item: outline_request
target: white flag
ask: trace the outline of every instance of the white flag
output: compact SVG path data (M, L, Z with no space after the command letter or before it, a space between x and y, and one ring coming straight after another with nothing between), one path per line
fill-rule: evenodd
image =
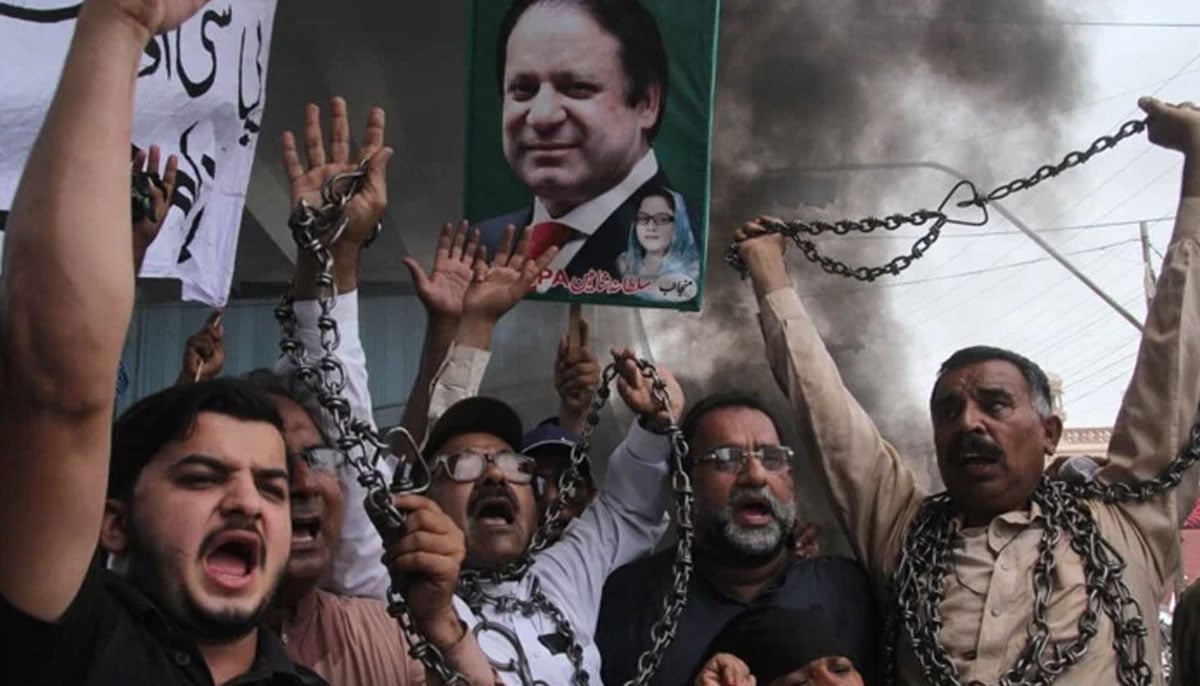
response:
M167 220L147 255L141 275L181 279L183 298L223 307L231 284L241 217L264 105L268 57L276 0L216 0L176 31L155 37L145 48L138 77L133 145L141 149L157 143L165 154L178 154L180 162L178 181ZM9 208L33 141L42 123L60 75L80 4L59 0L0 1L0 144L0 211Z

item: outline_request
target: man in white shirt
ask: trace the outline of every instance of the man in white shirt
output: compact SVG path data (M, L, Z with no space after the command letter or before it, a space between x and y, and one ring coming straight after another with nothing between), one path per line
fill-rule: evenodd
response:
M531 232L529 255L535 259L551 246L561 249L537 284L538 292L561 291L566 277L583 277L591 270L606 272L618 281L617 257L628 248L643 193L671 187L650 145L663 120L668 82L666 50L655 18L638 0L550 2L546 0L514 0L502 23L497 61L502 99L502 136L505 155L514 173L533 194L532 205L483 222L478 226L489 255L495 254L508 224Z
M514 580L494 581L489 575L522 558L538 525L538 484L534 459L515 452L523 432L517 413L500 401L478 396L461 401L447 410L433 427L423 453L434 474L429 496L465 532L467 555L463 568L478 573L477 594L461 584L453 605L460 619L477 634L480 646L508 684L523 683L517 671L502 667L511 663L535 679L554 684L577 684L579 671L587 674L590 683L600 684L600 656L593 639L603 585L611 571L650 552L666 529L664 489L669 451L666 437L654 432L663 420L648 392L648 383L632 372L632 384L621 386L623 399L641 418L633 423L623 443L613 453L598 497L567 527L561 539L533 557L529 570ZM516 608L540 596L555 609L541 607L529 615ZM555 610L571 629L562 632ZM521 656L507 635L520 644Z

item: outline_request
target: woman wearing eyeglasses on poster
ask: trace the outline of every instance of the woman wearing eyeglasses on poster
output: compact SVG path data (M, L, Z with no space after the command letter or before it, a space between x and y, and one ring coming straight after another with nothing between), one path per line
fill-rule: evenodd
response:
M675 191L664 188L651 188L644 192L639 202L636 218L629 234L628 249L618 257L617 265L621 278L634 277L653 280L654 284L640 292L640 296L658 300L682 301L693 298L697 294L700 264L699 252L683 197Z

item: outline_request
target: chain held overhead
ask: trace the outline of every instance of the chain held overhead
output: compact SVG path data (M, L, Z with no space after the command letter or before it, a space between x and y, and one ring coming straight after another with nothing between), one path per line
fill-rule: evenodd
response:
M335 353L341 341L337 321L332 315L337 296L330 247L341 237L349 222L345 209L347 202L361 187L366 172L364 162L356 170L331 176L322 186L322 206L314 208L302 201L289 220L289 227L299 248L314 258L318 265L317 283L319 312L317 320L321 346L317 359L309 358L298 336L292 284L288 288L274 313L281 326L281 350L295 367L291 384L315 396L332 421L336 446L343 454L367 492L367 512L382 536L392 535L404 526L405 514L394 506L388 483L376 465L389 451L388 444L375 433L368 422L352 417L350 404L343 394L346 384L345 369ZM408 644L410 654L438 676L446 686L468 686L468 680L448 666L441 652L421 635L402 595L390 588L388 594L388 613L395 617ZM396 492L419 493L428 488L429 474L423 462L416 458L416 464L401 465L397 471L415 471L423 476L400 486Z
M784 235L795 243L806 259L817 264L826 272L870 283L884 275L896 276L922 256L938 239L945 224L981 226L990 221L986 205L1033 187L1070 169L1082 165L1096 155L1114 147L1123 140L1142 132L1146 127L1146 119L1126 121L1115 134L1098 137L1088 148L1069 152L1056 164L1043 165L1032 174L1001 185L982 195L971 181L962 181L954 186L936 210L918 210L910 214L896 214L884 218L870 217L859 220L841 220L836 222L772 221L763 222L768 232ZM927 232L913 243L908 253L899 255L880 266L854 266L822 254L813 241L805 237L826 234L870 233L878 229L893 231L905 226L922 226L929 224ZM742 259L734 241L725 252L724 260L745 278L749 269ZM973 208L981 210L975 219L956 218L948 210ZM970 192L965 200L955 201L964 189Z
M338 323L332 315L337 296L331 247L342 237L350 221L344 209L352 196L360 190L366 174L365 161L355 170L331 176L322 186L322 205L314 208L302 201L288 221L295 243L317 262L318 316L321 350L318 358L310 360L299 337L291 285L274 311L282 329L280 348L294 366L292 384L314 395L334 423L336 447L342 451L367 493L365 505L370 519L384 538L404 528L405 513L394 507L393 493L421 493L427 490L432 476L413 445L410 461L397 466L397 478L390 486L376 466L390 452L389 441L378 436L367 421L353 418L350 405L343 393L347 382L344 367L335 354L340 343ZM576 634L563 612L534 584L530 599L491 595L482 586L521 578L532 564L532 555L546 548L553 540L552 533L565 516L566 505L582 486L582 466L588 458L590 442L618 372L613 364L604 369L602 383L594 397L580 442L572 450L570 466L561 474L558 495L522 557L494 572L462 571L458 594L478 613L484 604L528 615L537 612L550 618L569 646L567 653L574 670L572 684L580 686L590 683ZM663 615L651 629L651 646L638 659L638 674L629 684L648 685L675 634L678 618L685 604L692 567L692 486L683 462L689 448L674 417L667 431L671 452L671 480L676 499L677 544L673 586L664 601ZM450 668L441 652L421 635L402 595L393 589L388 590L388 613L396 618L412 655L449 686L468 685L466 678ZM516 635L499 625L485 620L472 630L477 634L490 630L512 644L517 660L511 664L491 663L499 669L517 673L523 684L537 686ZM636 360L640 374L651 382L652 397L670 413L670 396L665 382L650 362ZM400 430L411 445L413 438Z

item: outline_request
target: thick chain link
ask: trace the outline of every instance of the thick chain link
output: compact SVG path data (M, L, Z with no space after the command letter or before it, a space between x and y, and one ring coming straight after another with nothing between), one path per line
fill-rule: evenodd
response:
M328 412L336 432L335 442L367 492L365 507L381 535L388 538L404 528L405 514L393 506L392 493L422 493L429 485L428 467L419 459L398 466L402 476L389 486L376 464L389 452L389 442L380 438L366 421L355 419L343 394L347 381L344 366L335 354L341 340L337 322L332 315L337 295L330 246L340 239L350 222L344 207L360 188L366 173L364 161L356 171L333 175L322 184L322 207L314 208L302 201L288 222L298 246L317 261L318 319L322 356L310 362L299 337L291 285L274 311L282 329L280 348L294 366L293 383L316 396L318 403ZM581 648L574 629L562 611L534 584L529 600L489 595L482 586L521 578L532 564L532 555L545 549L554 541L554 533L565 517L566 505L582 487L582 466L590 451L590 442L617 371L612 364L604 371L602 387L598 389L580 442L572 450L570 466L560 478L560 491L522 558L493 573L462 572L458 591L477 612L486 602L503 611L517 611L529 617L537 611L549 617L568 644L567 654L574 668L573 684L588 684ZM661 662L662 654L673 638L691 574L692 521L692 493L690 479L682 465L688 449L674 418L668 431L672 452L672 484L676 493L679 534L674 589L664 604L664 614L652 629L653 647L640 657L637 684L647 683ZM409 645L409 653L448 685L468 684L466 678L449 668L442 653L421 635L401 593L388 588L388 613L395 617ZM650 381L654 401L670 412L670 397L665 383L651 363L637 360L639 371ZM534 685L522 647L510 632L500 632L514 647L522 680ZM481 627L497 629L485 621Z
M1111 504L1143 502L1179 485L1185 473L1200 459L1200 422L1192 428L1186 448L1160 475L1148 480L1107 484L1094 481L1081 484L1043 478L1031 499L1042 509L1036 523L1043 528L1033 572L1034 602L1028 642L1012 667L1000 678L999 686L1048 685L1081 660L1098 631L1099 613L1104 612L1114 627L1113 646L1118 657L1117 674L1121 686L1146 686L1154 677L1147 660L1145 640L1148 630L1141 610L1123 580L1124 559L1101 535L1085 500L1092 499ZM955 512L947 493L928 498L910 526L890 588L896 604L885 625L885 662L889 683L895 683L897 642L902 627L915 658L929 681L937 686L962 686L962 681L939 637L943 625L940 610L944 596L943 581L950 571L949 555L956 535ZM1054 644L1046 613L1051 593L1056 549L1063 535L1083 563L1087 602L1078 620L1078 638L1067 642Z
M459 593L477 613L485 605L492 605L502 612L517 610L528 616L537 611L551 618L558 633L568 645L567 654L574 668L572 683L577 686L590 683L583 665L583 653L574 630L558 608L534 584L532 597L528 600L490 594L483 590L483 585L494 585L522 578L533 562L533 554L542 551L552 543L566 515L566 508L583 486L583 470L590 454L592 437L600 421L600 414L611 396L611 387L618 374L616 364L609 364L602 372L600 385L593 397L579 441L573 446L568 467L559 477L558 495L548 508L543 522L534 535L523 557L495 571L464 571L460 576ZM692 522L693 492L690 478L683 465L689 448L676 420L673 416L667 432L671 450L671 482L676 501L677 538L672 587L664 599L662 615L651 629L652 646L639 656L637 677L627 683L642 686L650 682L675 634L679 615L685 604L692 571L692 550L695 529ZM652 363L644 360L635 360L639 373L651 382L651 394L657 405L670 412L671 400L666 384ZM526 675L529 669L518 664L511 670ZM513 649L519 660L523 659L523 652L517 644ZM501 631L501 636L512 642L512 638Z
M376 465L389 451L388 442L378 436L366 420L353 418L350 403L343 394L348 379L344 366L335 353L341 341L338 323L332 315L337 296L330 246L340 239L350 221L345 208L351 197L360 190L365 174L365 161L354 171L333 175L324 182L321 192L323 204L317 209L302 201L289 220L289 227L299 248L314 258L319 266L316 278L319 312L317 320L321 349L319 358L309 358L297 334L298 325L294 307L293 285L289 286L275 312L282 331L280 346L283 353L294 366L292 384L315 396L332 421L335 446L345 455L346 463L356 471L359 483L367 490L366 509L373 523L385 539L403 530L406 515L394 506L391 493L420 493L428 487L429 475L424 463L417 458L414 464L403 463L397 467L402 476L390 486ZM448 666L442 653L421 635L402 595L393 588L388 589L388 613L396 619L409 646L409 653L448 686L466 686L469 680ZM414 472L424 475L414 479Z
M817 264L826 272L869 283L884 275L896 276L918 259L936 242L946 224L981 226L989 221L986 205L1033 187L1070 169L1084 164L1094 156L1114 147L1123 140L1144 131L1147 121L1143 119L1124 122L1115 134L1101 136L1085 149L1068 152L1058 164L1040 166L1033 174L1002 184L985 194L979 193L972 182L962 181L955 185L936 210L919 210L910 214L896 214L884 218L870 217L856 221L844 220L835 222L771 221L762 223L768 232L784 235L795 243L806 259ZM878 229L893 231L905 226L921 226L930 221L934 222L926 233L915 241L907 254L902 254L879 266L854 266L822 254L813 241L803 237L827 234L870 233ZM742 259L735 240L726 251L723 259L745 278L749 268ZM974 219L959 219L950 214L951 204L954 209L977 208L983 212ZM965 200L953 201L964 188L971 194Z

